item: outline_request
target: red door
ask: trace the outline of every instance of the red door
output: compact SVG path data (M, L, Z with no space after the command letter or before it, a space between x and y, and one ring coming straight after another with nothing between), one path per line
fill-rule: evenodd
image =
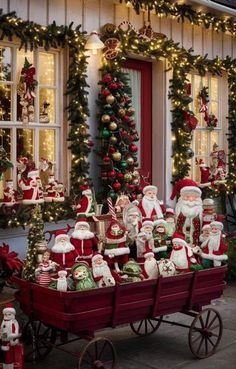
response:
M137 72L137 80L133 86L132 83L132 77L130 80L132 91L132 97L134 102L133 107L138 104L137 108L139 109L139 116L136 122L137 129L140 135L140 157L139 155L140 162L140 166L139 170L141 175L145 178L148 177L146 182L152 183L152 63L133 59L129 59L124 62L123 67L126 69L130 70L130 75L132 75L132 70ZM138 99L135 99L135 94L138 94Z

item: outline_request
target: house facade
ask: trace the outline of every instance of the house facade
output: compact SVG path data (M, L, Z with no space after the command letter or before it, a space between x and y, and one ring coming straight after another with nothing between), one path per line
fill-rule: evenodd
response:
M31 51L19 50L20 40L15 36L10 40L5 38L0 41L0 85L2 98L0 109L0 144L3 145L15 167L18 156L30 153L37 166L44 157L52 163L56 178L65 184L68 192L70 188L71 152L68 148L68 136L70 128L66 108L69 99L65 94L68 80L69 58L68 46L56 48L51 47L47 50L40 47ZM130 28L138 32L148 22L154 32L165 37L166 40L173 40L177 48L192 49L191 54L213 60L217 57L221 60L236 58L236 41L234 33L218 30L217 25L207 28L185 17L183 22L175 15L156 14L154 9L149 12L142 8L139 14L133 9L132 2L113 0L31 0L0 0L0 6L4 13L16 12L17 17L46 27L55 21L57 25L69 26L73 21L74 27L81 25L81 30L89 34L94 30L100 31L105 24L110 23L124 31ZM123 68L130 76L133 103L136 113L136 123L140 138L138 156L143 177L150 183L157 185L159 189L159 198L171 206L170 196L172 188L171 182L174 169L173 158L173 142L176 138L171 127L173 103L168 97L173 72L168 59L164 54L157 58L151 54L147 55L135 51L135 47L128 51ZM198 119L198 125L192 134L191 149L188 162L190 166L189 175L199 182L199 160L209 166L214 143L228 154L227 134L228 130L228 77L227 70L223 69L220 75L207 73L201 76L196 68L188 72L188 80L191 87L190 94L193 100L189 106ZM100 89L98 83L101 78L100 69L102 65L102 53L100 49L95 55L90 51L86 51L87 61L86 79L89 115L87 119L90 135L96 146L96 137L98 133L98 108L96 102ZM26 57L36 70L35 78L38 82L32 117L24 121L18 85ZM236 15L236 11L215 3L206 8L201 0L187 3L202 14L209 12L216 17L231 17ZM209 130L204 121L204 117L200 109L199 93L203 87L208 87L208 110L217 117L218 122L214 130ZM88 156L90 175L96 191L99 187L100 170L94 149ZM3 239L17 238L20 232L8 229L3 232ZM12 178L16 186L17 180L17 171L11 168L5 175L5 179Z

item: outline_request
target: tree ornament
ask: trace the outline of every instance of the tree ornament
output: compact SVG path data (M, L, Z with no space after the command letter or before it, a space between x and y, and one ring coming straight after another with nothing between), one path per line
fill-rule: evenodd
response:
M108 150L109 152L109 153L113 154L116 150L113 146L110 146Z
M142 193L143 189L144 188L140 185L136 188L138 193Z
M129 120L128 123L129 127L135 127L136 124L134 120Z
M102 136L105 138L111 137L110 136L110 131L105 127L102 132Z
M132 157L128 157L126 160L127 164L130 166L134 164L134 159Z
M134 115L135 111L136 110L132 107L131 107L126 110L126 114L130 116Z
M135 190L135 185L133 184L128 184L128 187L131 192Z
M124 175L124 179L126 182L130 182L132 179L132 175L129 171L129 173L127 173Z
M126 109L121 108L118 110L118 114L120 117L124 117L126 113L125 110Z
M103 161L105 164L109 164L111 160L109 156L105 156L103 157Z
M118 143L117 142L117 138L113 135L112 135L109 140L112 144ZM110 132L109 133L110 135Z
M123 121L127 123L130 121L130 117L128 115L124 115L123 117Z
M120 172L117 172L116 175L117 179L122 180L124 179L124 174Z
M121 163L120 164L122 169L126 169L128 166L127 162L125 161L121 161Z
M121 159L121 153L118 151L116 151L116 152L112 154L112 157L114 161L120 161Z
M105 97L109 96L110 94L110 90L106 88L102 91L102 95Z
M109 125L109 129L112 131L115 131L117 128L117 124L115 122L111 122Z
M137 152L138 151L138 147L135 145L133 144L129 146L129 151L132 152Z
M85 126L82 125L79 127L79 131L80 135L85 136L87 135L87 130Z
M116 171L114 170L110 170L112 171L107 172L107 176L111 178L115 178L116 176Z
M120 87L119 86L117 83L113 82L109 84L109 89L112 90L116 90Z
M138 178L139 180L140 176L140 175L138 171L136 170L132 172L132 175L134 178Z
M112 184L112 186L115 191L119 191L121 188L121 183L120 182L116 182Z
M106 98L106 102L111 105L115 102L116 99L115 98L112 94L108 95Z
M102 79L103 82L106 83L110 83L112 81L112 77L111 74L107 73L109 74L105 74Z
M189 147L186 151L186 154L188 158L192 158L194 155L194 153L192 149L190 148Z
M104 114L103 116L102 114L101 121L104 123L109 123L110 121L110 116L108 114Z
M135 193L131 193L130 196L130 200L132 201L136 200L137 196Z
M108 172L103 171L102 170L101 175L102 180L107 180L108 176Z

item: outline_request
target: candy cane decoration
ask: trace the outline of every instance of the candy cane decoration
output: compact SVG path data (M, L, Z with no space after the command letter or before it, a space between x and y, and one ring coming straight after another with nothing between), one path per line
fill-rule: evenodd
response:
M110 215L111 213L112 220L118 221L117 220L117 218L114 207L113 208L112 199L109 197L108 196L107 200L109 211Z

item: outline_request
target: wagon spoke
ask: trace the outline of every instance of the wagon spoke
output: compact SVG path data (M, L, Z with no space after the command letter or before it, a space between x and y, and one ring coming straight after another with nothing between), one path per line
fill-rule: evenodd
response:
M85 347L81 353L78 365L78 369L90 369L94 368L109 369L115 369L116 363L116 354L113 345L108 339L100 337L102 338L96 338L89 342Z
M205 352L207 356L208 353L208 338L207 337L203 337L205 338Z
M149 318L148 320L149 324L151 325L152 329L155 329L153 324L151 320Z
M217 319L217 315L215 315L215 316L207 327L209 329L215 321Z
M147 324L147 319L144 320L145 326L145 332L147 335L148 331Z
M142 320L139 322L130 323L130 326L134 333L135 333L140 336L144 336L149 335L155 332L159 327L162 321L162 316L158 317L160 318L149 318Z
M101 358L104 350L107 344L107 341L105 341L99 353L98 358L99 360Z
M205 326L202 316L199 317L199 321L200 323L202 328L206 327Z
M210 316L210 311L208 311L205 325L207 328L209 320Z
M201 338L201 334L199 334L193 341L192 339L192 344L194 344Z
M139 333L141 328L143 324L143 320L141 320L137 330L138 334Z
M207 338L211 345L214 347L215 344L214 343L209 336Z
M203 343L204 338L202 335L201 340L198 347L197 352L198 354L200 351L201 347Z

